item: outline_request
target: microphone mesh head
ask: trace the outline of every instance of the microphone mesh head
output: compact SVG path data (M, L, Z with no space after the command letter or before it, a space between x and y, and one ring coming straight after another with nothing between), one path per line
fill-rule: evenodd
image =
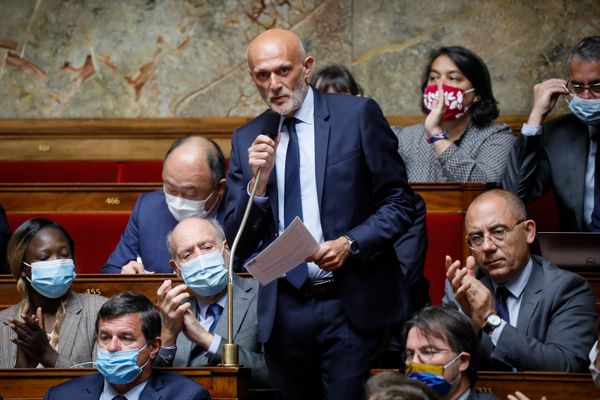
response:
M268 136L273 140L277 137L279 129L279 124L281 115L273 110L269 110L265 112L266 116L262 131L262 133Z

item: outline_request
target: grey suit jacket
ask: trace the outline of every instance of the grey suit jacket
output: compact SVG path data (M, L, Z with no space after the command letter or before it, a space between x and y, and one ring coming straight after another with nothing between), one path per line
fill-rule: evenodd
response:
M553 187L560 218L561 231L585 231L586 227L583 216L583 208L586 164L589 144L589 127L572 114L562 117L544 124L542 134L537 136L528 136L520 135L510 156L502 183L504 188L514 193L526 203L532 202Z
M256 305L258 289L258 283L253 279L245 279L234 276L234 288L233 292L234 302L233 312L234 330L234 342L239 345L239 362L251 369L250 381L252 386L268 386L268 380L262 345L258 340ZM204 355L205 349L191 342L182 331L178 336L176 342L177 348L175 357L171 365L159 356L153 365L157 366L172 366L176 367L218 365L221 361L222 348L227 340L227 320L225 307L223 314L217 323L214 333L222 337L221 343L215 355L210 358ZM191 311L196 315L197 303L191 300Z
M104 296L83 294L73 292L67 304L63 322L60 328L58 347L59 356L55 366L59 368L69 368L76 364L93 361L96 351L95 328L95 322L98 311L102 305L107 300ZM10 341L10 337L17 336L9 326L0 323L0 368L14 368L17 355L17 345ZM0 312L0 319L4 321L9 317L17 318L19 305L16 304ZM91 367L91 365L85 365L81 367Z
M510 369L539 371L588 372L588 353L595 340L595 329L596 313L594 296L588 283L580 275L560 269L538 256L532 256L533 266L530 277L524 290L516 327L506 324L495 347L487 334L481 334L482 358L479 370L506 370ZM452 294L451 289L447 283L444 304L459 307ZM494 294L493 286L489 278L481 275L480 280Z
M493 122L480 129L471 123L467 126L460 140L460 145L451 144L439 157L432 146L426 142L427 137L425 128L423 123L403 128L397 126L391 127L398 138L399 145L398 150L406 165L409 182L500 182L503 175L508 157L514 143L514 137L508 125Z

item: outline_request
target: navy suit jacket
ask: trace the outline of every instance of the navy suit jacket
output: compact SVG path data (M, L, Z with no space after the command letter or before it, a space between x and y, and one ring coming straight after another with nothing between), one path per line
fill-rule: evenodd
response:
M101 269L100 273L121 273L121 268L130 261L136 260L137 256L141 257L145 270L161 273L172 273L173 271L169 264L170 257L167 249L166 240L167 235L179 222L173 217L168 208L163 190L160 190L142 194L138 200L131 214L126 228L122 235L120 240L115 249L105 264ZM223 224L224 201L222 200L217 211L216 219Z
M174 372L166 372L154 370L148 381L147 385L141 393L140 399L147 400L210 400L211 398L207 390L192 380ZM102 375L99 373L76 378L50 388L45 395L45 400L62 400L67 399L90 400L98 400L103 390L104 383L104 379Z
M531 202L538 198L548 190L553 187L560 219L560 227L562 231L587 231L583 215L586 164L588 155L589 140L589 127L571 113L543 125L543 134L536 136L519 135L509 159L502 183L504 188L514 193L526 203Z
M355 238L360 248L360 257L349 257L343 266L334 272L341 301L347 315L355 327L363 331L378 329L406 318L410 309L404 277L393 244L414 220L414 193L408 184L404 164L397 150L397 140L377 104L370 98L322 93L314 91L315 163L317 194L324 240L334 240L345 234ZM238 228L248 199L247 184L253 178L248 162L247 150L262 130L266 118L264 113L233 133L228 179L228 191L225 227L228 236L232 236ZM269 244L278 235L278 213L275 171L270 174L267 190L268 208L253 205L238 251L240 256L247 257ZM267 341L274 321L277 293L277 281L259 288L258 311L259 339L263 342Z

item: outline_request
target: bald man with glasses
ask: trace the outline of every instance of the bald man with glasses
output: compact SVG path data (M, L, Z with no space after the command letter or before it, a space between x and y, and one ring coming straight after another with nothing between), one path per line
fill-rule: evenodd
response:
M466 241L472 252L463 267L460 261L446 256L446 293L444 304L460 308L482 332L481 341L484 357L481 370L540 370L571 372L586 372L588 364L587 355L594 341L596 313L594 296L588 283L579 275L559 268L540 257L530 254L529 247L535 239L536 223L527 217L524 204L512 193L499 189L486 192L477 197L468 208L465 220Z

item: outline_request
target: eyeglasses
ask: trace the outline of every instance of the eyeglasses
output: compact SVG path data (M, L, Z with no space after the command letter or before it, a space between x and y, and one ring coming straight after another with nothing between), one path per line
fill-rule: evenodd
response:
M420 350L406 350L402 355L405 363L410 363L417 355L420 360L428 363L430 362L439 355L446 352L452 352L452 349L438 349L431 347Z
M585 90L589 90L591 94L595 97L600 95L600 83L595 83L591 85L585 85L571 81L567 83L567 88L570 93L577 95L583 94Z
M486 238L490 240L496 247L502 245L508 234L513 230L520 224L526 221L526 218L516 222L512 228L501 227L497 227L492 230L489 234L485 235L473 234L467 235L465 239L467 244L472 250L477 251L481 250L482 247Z

